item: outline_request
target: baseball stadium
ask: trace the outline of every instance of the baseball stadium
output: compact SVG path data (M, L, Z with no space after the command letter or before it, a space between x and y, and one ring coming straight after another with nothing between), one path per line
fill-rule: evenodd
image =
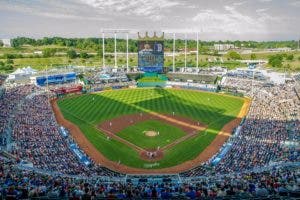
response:
M38 71L28 67L10 74L1 76L0 103L0 164L0 199L263 199L298 199L300 194L300 159L299 155L300 109L300 74L295 74L287 78L264 71L253 69L253 65L261 65L260 61L248 63L249 68L232 70L219 66L204 68L199 67L199 41L197 33L196 48L196 67L187 67L187 41L183 53L185 59L182 67L176 66L176 34L172 34L171 66L166 67L165 33L136 32L137 58L137 66L129 65L128 40L128 33L126 39L125 66L118 65L117 36L125 32L112 31L114 35L114 65L106 64L107 58L105 47L106 34L112 33L102 31L102 65L92 68L68 67Z

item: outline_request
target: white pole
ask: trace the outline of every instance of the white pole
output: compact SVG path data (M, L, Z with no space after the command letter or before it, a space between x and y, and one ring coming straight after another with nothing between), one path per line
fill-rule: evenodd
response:
M185 32L185 70L187 66L187 35Z
M114 52L115 56L114 54L115 62L115 67L117 67L117 45L116 36L117 36L115 32L114 37Z
M102 66L104 69L105 65L105 36L103 32L102 35L102 52L103 50L102 55Z
M197 69L199 66L199 35L197 31L197 48L196 57L197 55L196 64Z
M175 33L173 33L173 72L175 72L175 45L176 37Z
M129 43L128 38L128 34L127 32L126 39L126 58L127 72L129 72L129 58L128 60L129 55L127 54L129 54L128 49Z

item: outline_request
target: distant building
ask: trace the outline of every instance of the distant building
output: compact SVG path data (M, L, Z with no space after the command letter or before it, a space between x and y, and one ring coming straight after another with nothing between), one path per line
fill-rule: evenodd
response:
M9 39L0 39L3 43L3 47L11 47L11 40Z
M274 52L290 52L292 49L288 47L284 47L282 48L268 49L269 51Z
M235 49L235 46L232 44L214 44L214 50L221 51L226 51L231 49Z
M251 54L253 52L252 49L244 49L239 53L244 54Z
M34 51L34 54L38 55L42 55L44 53L41 51Z

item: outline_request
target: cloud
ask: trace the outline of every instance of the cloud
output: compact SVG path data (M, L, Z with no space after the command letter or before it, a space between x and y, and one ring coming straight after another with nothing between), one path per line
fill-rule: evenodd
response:
M248 2L246 1L242 1L240 2L234 2L233 5L236 6L240 6L245 4L246 3Z
M235 34L239 34L247 32L255 32L259 31L262 32L266 29L264 29L264 25L252 17L246 15L239 12L234 6L230 6L226 5L228 6L224 6L224 11L217 11L209 9L200 11L197 15L192 18L193 22L194 22L203 26L203 27L206 31L215 32L223 32Z
M54 7L50 7L50 9L39 4L31 4L21 3L17 4L12 2L8 3L0 2L0 10L4 11L13 12L24 13L28 15L31 15L43 17L58 19L67 19L84 20L88 20L103 21L107 20L106 18L102 17L101 18L97 16L87 16L75 10L66 10L69 5L60 4L59 8L55 6Z
M258 13L266 12L268 9L266 8L261 8L256 10L254 10Z
M289 3L291 6L300 7L300 1L294 1Z
M264 3L265 2L272 2L272 0L259 0L259 1Z
M172 8L177 6L184 5L183 3L175 0L137 0L133 1L125 0L80 0L81 2L99 10L103 12L109 13L113 12L117 15L121 15L132 16L132 15L142 17L146 17L153 20L158 20L165 16L164 13L171 9Z
M77 36L98 36L101 29L156 30L170 30L178 32L193 32L203 30L203 36L207 39L249 39L253 38L257 39L292 39L300 30L299 24L300 14L299 10L300 4L300 0L208 0L100 0L0 0L0 20L1 28L0 35L11 36L25 35L32 36L54 35Z

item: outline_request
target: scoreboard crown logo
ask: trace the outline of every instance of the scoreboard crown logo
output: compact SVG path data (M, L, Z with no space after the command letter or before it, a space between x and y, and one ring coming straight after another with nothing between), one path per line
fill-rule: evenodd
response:
M161 36L157 36L157 35L155 31L154 34L151 38L151 36L149 36L148 32L149 31L145 32L145 36L143 38L140 34L140 32L138 32L138 39L144 41L160 41L164 40L164 31Z

